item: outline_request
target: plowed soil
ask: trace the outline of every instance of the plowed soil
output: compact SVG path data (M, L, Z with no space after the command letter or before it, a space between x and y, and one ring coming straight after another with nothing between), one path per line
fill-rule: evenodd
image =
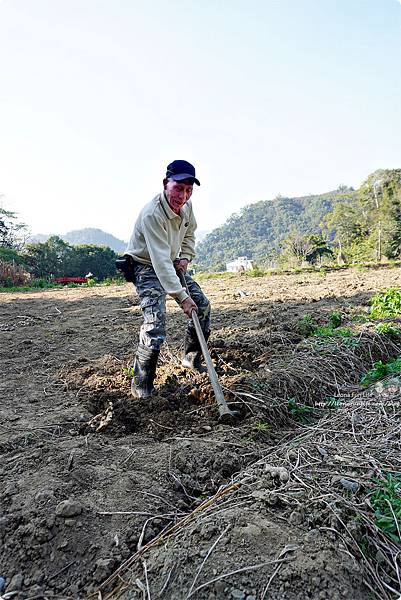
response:
M162 352L156 380L157 394L148 402L131 399L129 369L133 361L142 316L132 285L80 288L0 295L0 328L1 338L0 509L1 575L5 580L3 595L15 598L82 599L89 596L132 599L248 599L362 599L378 597L367 587L363 563L354 558L331 529L330 515L312 513L299 497L292 506L267 501L274 481L254 465L272 450L286 445L306 424L287 409L291 394L311 406L330 394L333 378L313 369L306 373L291 371L291 360L303 352L304 337L297 324L307 314L323 325L333 310L342 313L345 325L358 323L368 311L371 294L386 287L401 287L401 272L397 269L380 269L361 272L354 270L251 278L243 276L200 283L212 302L213 326L209 347L227 400L241 412L241 420L233 426L220 424L208 376L189 373L180 366L186 319L173 300L168 300L168 339ZM371 366L374 359L391 354L391 348L379 347L355 354L355 370L338 365L338 376L352 391L358 387L361 372ZM106 585L101 585L128 559L167 528L181 521L179 537L173 532ZM234 490L232 502L228 487L240 473L246 480L247 472L261 482L248 494ZM182 520L210 500L215 508L201 519ZM306 426L313 428L324 414L317 409ZM267 389L274 389L274 402L263 401ZM228 488L221 499L214 497Z

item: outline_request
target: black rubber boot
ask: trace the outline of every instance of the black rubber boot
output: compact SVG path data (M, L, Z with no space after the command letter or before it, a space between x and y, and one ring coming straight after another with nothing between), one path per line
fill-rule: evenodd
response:
M153 394L154 390L153 383L155 376L157 363L160 351L140 345L139 344L134 363L134 376L131 382L131 394L136 398L148 398Z
M199 373L203 373L207 372L207 368L201 364L202 358L203 357L200 345L195 329L187 329L185 340L184 350L185 354L182 363L183 366ZM207 341L211 333L209 332L204 333L205 341Z

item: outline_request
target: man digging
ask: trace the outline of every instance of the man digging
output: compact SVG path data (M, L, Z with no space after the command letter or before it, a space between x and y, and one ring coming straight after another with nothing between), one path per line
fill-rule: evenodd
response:
M202 373L206 370L201 364L202 352L191 317L191 311L196 310L206 341L210 334L210 304L200 287L187 273L187 266L194 256L196 223L190 199L193 191L193 184L200 185L193 166L185 160L176 160L167 166L166 176L163 180L163 192L159 194L142 209L135 224L133 232L125 253L129 263L129 275L135 286L140 299L140 305L143 315L143 323L140 330L138 347L134 363L134 375L131 385L131 394L137 398L148 398L154 391L153 385L160 349L166 337L165 323L166 315L166 294L172 295L189 319L185 339L185 355L182 361L183 366ZM182 286L175 270L183 271L191 297Z

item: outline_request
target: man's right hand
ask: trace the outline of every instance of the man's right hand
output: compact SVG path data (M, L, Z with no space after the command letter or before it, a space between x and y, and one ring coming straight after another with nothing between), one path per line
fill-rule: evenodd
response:
M193 310L198 311L198 308L196 304L192 299L193 298L188 297L181 303L181 307L185 314L189 317L191 317L191 314Z

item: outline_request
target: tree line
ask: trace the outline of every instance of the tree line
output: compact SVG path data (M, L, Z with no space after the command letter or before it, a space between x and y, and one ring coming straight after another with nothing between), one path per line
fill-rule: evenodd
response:
M232 215L224 225L212 231L197 247L196 268L200 270L224 271L226 263L240 256L246 256L260 266L266 268L337 261L346 264L397 259L401 259L401 169L377 170L366 179L358 190L342 185L337 190L323 194L296 198L278 197L270 201L262 201L243 208L239 214Z
M27 226L19 222L16 214L0 208L0 286L6 287L26 284L33 279L43 279L51 281L58 277L69 276L77 276L84 277L90 273L94 277L100 281L106 278L116 276L115 260L118 255L111 248L93 245L71 245L57 236L50 237L47 241L39 243L27 243Z

